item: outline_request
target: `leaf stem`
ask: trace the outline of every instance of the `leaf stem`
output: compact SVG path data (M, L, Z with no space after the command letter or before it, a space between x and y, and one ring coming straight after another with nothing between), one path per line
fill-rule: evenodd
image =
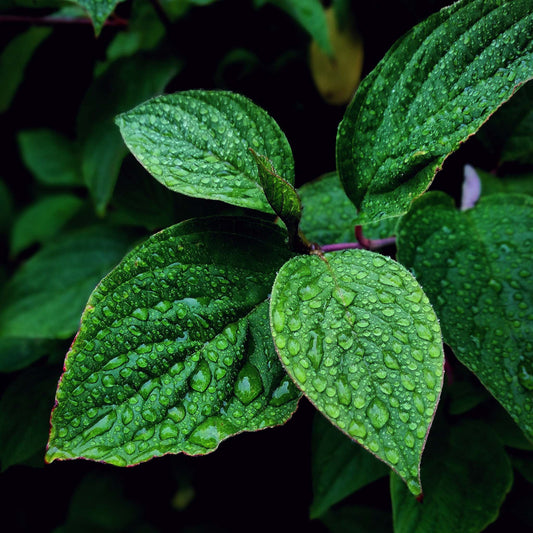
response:
M360 242L350 243L344 243L332 244L321 246L321 250L325 253L335 251L339 251L347 249L366 249L373 250L381 248L386 246L391 245L396 243L396 237L390 237L383 239L374 239L376 240L365 239L366 246L363 246Z

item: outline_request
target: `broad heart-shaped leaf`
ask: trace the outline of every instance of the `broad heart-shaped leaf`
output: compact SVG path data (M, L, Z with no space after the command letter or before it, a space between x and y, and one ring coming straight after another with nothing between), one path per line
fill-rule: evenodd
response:
M360 86L339 127L337 142L337 166L347 194L359 210L359 223L399 215L407 211L412 200L424 192L447 156L478 129L499 106L511 97L518 87L533 77L533 6L531 0L461 0L435 14L414 28L396 43Z
M302 212L302 207L299 196L292 184L277 174L272 162L266 157L257 153L251 148L249 148L255 160L258 168L259 180L268 202L276 214L286 226L289 233L289 238L292 238L298 232L298 228Z
M67 338L75 332L79 325L79 318L89 295L99 280L115 266L128 249L133 239L131 233L113 228L96 226L63 235L42 248L23 265L8 282L0 293L0 336L26 338Z
M393 260L365 250L346 250L325 255L298 256L284 265L276 278L271 297L271 325L275 343L282 362L295 382L311 402L336 426L398 472L415 495L421 492L419 473L420 458L441 391L443 376L443 352L439 325L434 312L421 288L409 272Z
M219 200L235 205L271 213L272 209L266 199L260 184L257 165L249 148L271 160L278 173L292 185L294 181L294 162L288 141L276 122L262 109L243 96L225 91L202 91L196 90L177 93L156 98L142 104L130 111L119 115L116 120L126 144L133 154L156 179L172 190L191 196Z
M312 438L312 464L313 500L310 510L310 518L322 517L329 508L346 497L368 484L386 475L388 471L387 467L364 449L355 443L324 418L321 414L317 413L314 420Z
M95 33L98 37L102 29L105 22L114 10L117 4L125 0L72 0L86 10L93 23Z
M451 198L444 194L435 192L420 198L399 225L398 246L398 257L415 275L427 292L441 320L444 338L461 362L469 368L510 414L529 439L533 441L533 290L531 264L533 253L533 199L525 195L499 194L482 198L475 208L461 212L456 210Z
M442 428L437 424L430 436L422 468L422 478L425 490L423 503L415 500L397 476L391 473L391 493L393 509L394 533L476 533L482 531L497 518L500 507L513 482L513 474L511 464L503 446L489 426L481 422L467 420L448 428Z
M52 425L47 460L83 457L122 466L134 464L168 453L204 454L213 451L223 439L243 431L252 431L284 423L295 410L299 394L279 363L269 330L267 298L277 269L290 255L285 242L285 233L275 226L256 219L215 217L184 222L158 233L134 250L99 285L90 298L83 316L80 330L67 356L51 421Z

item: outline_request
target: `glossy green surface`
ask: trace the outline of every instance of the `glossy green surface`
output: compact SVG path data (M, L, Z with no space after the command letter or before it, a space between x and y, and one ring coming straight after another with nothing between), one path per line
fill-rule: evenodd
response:
M533 317L532 313L533 291L531 260L533 253L533 200L529 196L514 194L496 194L484 198L472 209L463 212L457 211L451 198L442 193L430 193L419 199L399 225L398 246L398 259L413 271L429 296L441 321L445 343L449 344L460 361L465 364L508 411L529 438L533 440Z
M339 127L337 139L337 166L345 191L359 211L359 223L400 215L407 211L412 201L427 189L446 157L453 152L469 137L475 133L498 107L511 97L518 87L533 77L533 0L462 0L440 11L415 27L396 43L377 66L361 84Z
M419 470L420 458L440 394L443 376L443 355L440 328L433 309L418 283L401 265L390 259L365 250L347 250L323 255L299 256L286 263L279 272L272 291L271 310L271 323L275 344L283 364L303 393L331 422L399 473L414 494L420 493Z
M290 255L284 242L285 234L275 226L253 219L215 217L188 221L162 231L131 252L112 273L103 280L91 296L82 318L81 328L67 356L54 410L47 460L83 457L122 466L134 464L168 453L204 454L213 451L223 439L240 432L257 430L284 423L296 409L299 394L278 361L269 330L267 298L277 269Z
M266 199L258 177L258 168L250 149L270 159L278 174L291 184L294 184L294 163L291 150L285 135L268 113L245 97L237 94L225 91L193 91L181 92L152 99L117 117L116 121L128 148L146 169L162 184L174 191L191 196L219 200L235 205L271 213L272 209Z

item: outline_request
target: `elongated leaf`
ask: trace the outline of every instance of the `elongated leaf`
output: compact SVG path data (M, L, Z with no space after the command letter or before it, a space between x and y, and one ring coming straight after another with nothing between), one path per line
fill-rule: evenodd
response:
M45 448L48 428L48 413L53 403L53 394L57 379L55 372L49 368L29 369L17 377L7 388L0 399L0 462L2 471L13 465L23 462Z
M478 129L499 106L511 97L518 87L533 77L533 6L530 0L462 0L435 14L414 28L396 43L374 70L362 83L339 128L337 142L337 165L345 191L359 210L359 223L398 215L407 211L412 200L424 192L447 156Z
M0 335L12 337L31 338L67 338L75 332L79 324L79 318L85 303L91 291L102 277L113 268L127 250L131 241L131 236L124 232L110 228L92 227L66 235L45 247L37 253L21 267L5 287L0 296Z
M256 153L253 149L250 149L258 167L259 181L262 187L268 202L276 214L286 226L291 239L297 233L301 215L302 207L300 199L293 185L277 174L272 162L264 156Z
M456 210L451 199L442 193L431 193L418 200L399 228L399 260L413 271L427 292L441 320L445 342L450 345L459 359L472 371L499 402L503 405L529 438L533 439L532 413L533 409L533 324L532 320L533 286L531 282L531 258L533 254L533 199L522 195L492 195L482 199L473 209L461 212Z
M42 129L21 131L18 135L18 141L23 161L38 181L44 184L56 186L81 185L83 181L81 173L81 165L79 153L79 148L76 143L68 139L59 133L52 130Z
M219 200L238 206L247 207L270 213L272 209L266 199L259 181L257 166L249 147L271 160L278 173L292 185L294 181L294 163L290 147L285 136L273 119L262 109L243 96L229 92L219 91L187 91L153 99L116 118L126 144L135 156L156 179L172 190L191 196Z
M51 28L34 27L18 35L10 41L0 55L0 78L2 82L0 85L0 114L6 111L9 107L24 76L24 71L34 52L38 47L51 33Z
M402 266L390 259L365 250L347 250L320 256L299 256L286 263L279 272L272 291L271 322L275 344L285 367L297 385L315 406L336 426L398 472L414 494L420 494L419 470L420 458L440 394L443 376L443 354L439 324L426 296L416 281Z
M267 297L277 268L289 255L282 232L275 226L255 219L216 218L192 220L162 231L131 252L115 270L101 282L90 298L82 319L81 329L66 359L54 411L47 460L82 457L120 465L135 464L166 453L204 454L213 451L223 439L243 431L252 431L284 423L296 409L298 393L278 362L269 330Z
M180 64L174 58L138 54L133 57L120 59L112 63L103 74L94 81L82 103L78 117L78 132L82 146L82 170L84 179L91 192L98 213L103 215L112 194L122 162L127 153L127 149L113 121L116 114L124 111L155 95L160 94L168 83L179 72Z
M421 503L414 499L397 476L391 474L391 492L393 509L394 533L476 533L482 531L497 518L500 507L514 480L511 465L503 447L494 434L489 426L477 421L467 421L442 431L435 430L435 435L430 436L427 453L422 464L422 479L424 486L424 499Z
M312 451L313 501L310 510L310 518L322 517L330 507L364 486L386 475L388 470L384 464L378 461L369 453L355 443L320 415L314 419L312 442L313 446Z
M330 54L332 53L332 48L328 31L328 27L324 8L320 0L256 0L256 5L261 6L267 3L273 4L284 10L287 13L305 29L313 38L321 49Z
M97 36L99 35L105 22L115 9L116 5L125 0L73 0L75 2L86 10L93 23L94 29Z
M11 252L14 256L29 246L37 242L42 243L54 236L83 205L83 200L73 195L67 194L60 194L45 197L40 200L23 211L19 216L13 226L11 240Z

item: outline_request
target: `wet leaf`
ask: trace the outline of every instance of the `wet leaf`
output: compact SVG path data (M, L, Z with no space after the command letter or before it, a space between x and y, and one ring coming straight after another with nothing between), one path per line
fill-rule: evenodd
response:
M52 30L51 28L33 27L13 38L6 46L0 55L0 78L2 82L0 85L0 114L6 111L10 106L19 86L22 82L24 78L24 72L35 51L39 46L50 34Z
M290 237L294 236L297 232L301 216L302 207L300 199L293 185L277 174L272 162L267 158L261 154L257 154L251 148L251 152L256 162L258 169L259 181L262 187L268 202L276 214L286 226Z
M124 114L118 116L116 120L126 144L135 156L156 179L172 190L191 196L219 200L238 206L251 208L270 213L272 209L266 199L260 184L257 165L249 148L270 159L276 170L290 185L294 184L294 162L288 141L276 122L262 109L243 96L225 91L186 91L153 99Z
M532 313L533 291L531 264L533 240L533 200L526 195L501 194L484 197L474 208L461 212L456 210L451 198L442 193L431 193L418 200L400 224L398 238L399 260L413 271L429 296L441 320L444 338L461 362L466 365L505 408L528 437L533 440L532 412L533 408L533 318Z
M475 133L495 110L511 97L517 88L533 77L533 16L530 0L461 0L435 14L414 28L398 41L361 84L339 127L337 142L337 165L345 191L359 210L359 223L400 215L408 210L412 201L427 189L446 157L457 149L462 142Z
M284 423L295 411L299 394L279 363L269 330L267 299L276 270L290 255L285 243L285 233L275 226L258 220L216 217L211 219L191 220L162 231L131 252L98 286L90 298L83 316L80 330L67 356L54 410L47 461L83 457L122 466L134 464L168 453L206 454L216 449L221 441L243 431L253 431Z
M79 148L76 143L70 140L54 130L40 129L34 130L22 130L18 135L19 146L24 163L38 181L46 185L57 186L81 185L83 181L81 173L81 164L79 152Z
M67 194L60 194L44 197L24 210L18 217L13 226L11 238L11 254L16 255L29 246L35 243L44 243L56 234L80 209L84 202L79 198L73 195Z
M312 439L312 460L313 500L310 510L310 518L322 517L330 507L366 485L386 475L388 470L384 464L378 461L369 453L355 443L330 423L321 415L317 414L314 421Z
M332 172L302 186L297 190L303 205L302 218L300 224L300 228L309 241L315 242L321 245L336 243L355 242L355 228L356 211L352 203L348 198L342 187L337 172ZM364 237L372 239L381 239L394 235L398 218L391 218L375 223L366 224L363 229Z
M482 531L498 517L499 509L513 482L513 475L510 461L504 449L488 425L477 421L466 421L445 429L437 428L431 434L422 466L422 480L424 488L424 501L419 503L407 490L397 475L391 474L391 492L395 533L450 533L470 533Z
M414 494L420 494L419 470L420 458L440 394L443 376L443 353L439 324L426 296L414 278L400 265L393 260L365 250L348 250L319 256L300 256L291 260L281 268L273 287L271 305L271 323L275 344L283 364L297 385L312 403L336 426L398 472Z
M131 235L123 231L107 227L91 227L65 235L45 246L25 263L8 282L0 295L0 335L8 337L35 338L67 338L75 332L79 324L79 318L88 296L100 279L113 268L127 250L132 240Z

